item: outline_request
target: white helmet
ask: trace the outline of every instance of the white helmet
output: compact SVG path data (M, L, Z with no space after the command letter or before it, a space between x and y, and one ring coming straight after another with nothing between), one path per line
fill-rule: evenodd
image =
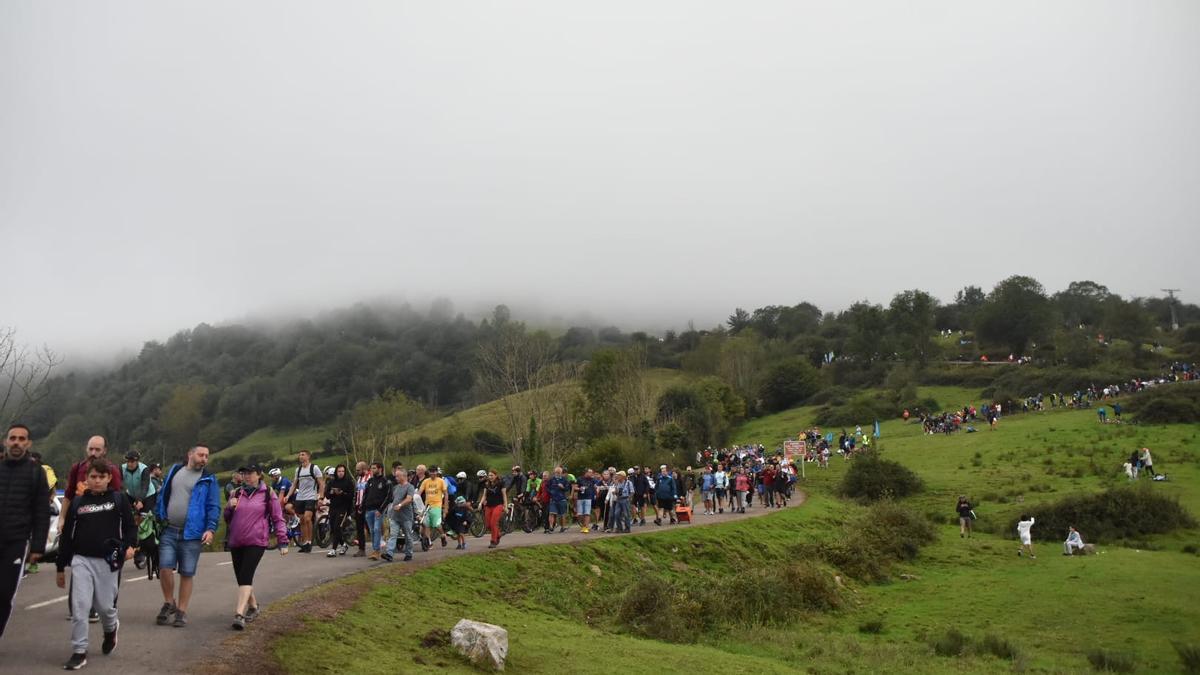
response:
M326 474L327 475L332 476L334 475L336 471L336 467L332 466L328 466L325 472Z
M465 472L461 471L456 474L456 479L465 479L467 478L467 474Z
M279 468L271 468L268 473L272 476L277 477L281 476L282 472Z
M481 469L477 471L476 476L478 478L485 478L487 475L487 471L482 469Z

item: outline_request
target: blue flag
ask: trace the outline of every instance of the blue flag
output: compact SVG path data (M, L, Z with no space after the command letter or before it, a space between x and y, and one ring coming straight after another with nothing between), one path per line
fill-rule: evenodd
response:
M880 424L878 420L875 420L874 425L874 430L873 434L874 438L878 439L881 435L880 428Z

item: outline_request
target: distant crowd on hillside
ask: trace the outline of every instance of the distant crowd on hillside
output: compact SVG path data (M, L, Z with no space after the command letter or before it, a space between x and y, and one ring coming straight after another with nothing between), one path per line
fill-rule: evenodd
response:
M951 434L964 429L968 433L978 431L971 423L984 419L992 430L997 428L1002 413L1027 413L1061 408L1080 409L1096 409L1100 423L1122 422L1123 408L1119 397L1170 383L1195 381L1199 376L1195 364L1188 362L1175 362L1166 365L1162 374L1152 378L1133 378L1127 382L1104 385L1092 385L1068 393L1054 392L1047 394L1040 392L1018 400L997 401L980 405L983 412L973 404L966 404L960 409L938 413L903 410L902 417L907 421L914 418L920 422L926 434ZM1111 417L1106 406L1112 410Z

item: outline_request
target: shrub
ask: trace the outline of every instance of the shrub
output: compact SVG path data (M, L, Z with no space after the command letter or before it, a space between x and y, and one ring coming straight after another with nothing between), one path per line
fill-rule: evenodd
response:
M884 622L880 619L872 619L859 624L858 629L860 633L869 634L879 634L883 632Z
M618 621L629 630L641 636L676 643L692 643L705 629L704 621L708 615L672 582L642 575L623 595L617 614Z
M1180 658L1182 672L1186 673L1190 675L1200 673L1200 644L1192 643L1172 643Z
M1113 672L1124 673L1133 672L1135 668L1134 658L1131 654L1103 649L1092 649L1087 654L1087 658L1093 669L1102 672Z
M1129 412L1140 422L1156 424L1177 423L1200 423L1200 387L1192 384L1175 384L1177 385L1155 387L1136 394L1128 399L1126 406Z
M965 653L969 645L969 639L962 633L954 628L948 630L941 636L934 640L932 644L935 653L940 656L951 657L960 656Z
M776 364L768 370L760 387L759 394L765 409L772 412L783 410L799 404L809 398L821 388L821 375L805 358L795 357Z
M813 545L800 545L800 557L817 555L851 577L868 581L878 581L886 579L894 562L914 559L922 546L936 539L936 531L930 522L911 510L889 500L874 505L861 516L849 523L838 538Z
M575 469L591 468L599 470L611 466L623 469L632 465L643 466L643 454L633 439L621 436L605 436L591 443L588 448L570 458L571 466Z
M443 456L439 467L445 475L451 476L460 471L466 472L469 476L473 476L477 470L488 468L491 464L492 459L477 451L470 450L450 453Z
M988 634L981 640L978 646L978 652L990 654L1004 660L1016 660L1020 654L1018 648L1009 641L998 636Z
M843 496L865 500L877 500L887 497L902 498L923 490L923 483L916 474L899 463L881 458L876 452L866 452L852 460L839 489Z
M1087 541L1115 541L1170 532L1176 529L1195 527L1197 522L1175 498L1162 494L1149 484L1139 486L1115 488L1099 494L1072 496L1047 505L1028 509L1037 520L1036 528L1047 537L1065 536L1069 526L1075 526ZM1008 531L1014 532L1017 524L1014 519Z

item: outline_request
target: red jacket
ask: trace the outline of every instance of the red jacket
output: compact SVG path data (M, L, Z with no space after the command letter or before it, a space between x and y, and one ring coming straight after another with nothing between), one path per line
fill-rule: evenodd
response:
M76 496L83 494L86 490L87 466L89 460L85 459L73 464L69 472L67 482L64 486L64 495L69 500ZM111 479L109 485L109 490L118 491L123 490L120 467L109 461Z

